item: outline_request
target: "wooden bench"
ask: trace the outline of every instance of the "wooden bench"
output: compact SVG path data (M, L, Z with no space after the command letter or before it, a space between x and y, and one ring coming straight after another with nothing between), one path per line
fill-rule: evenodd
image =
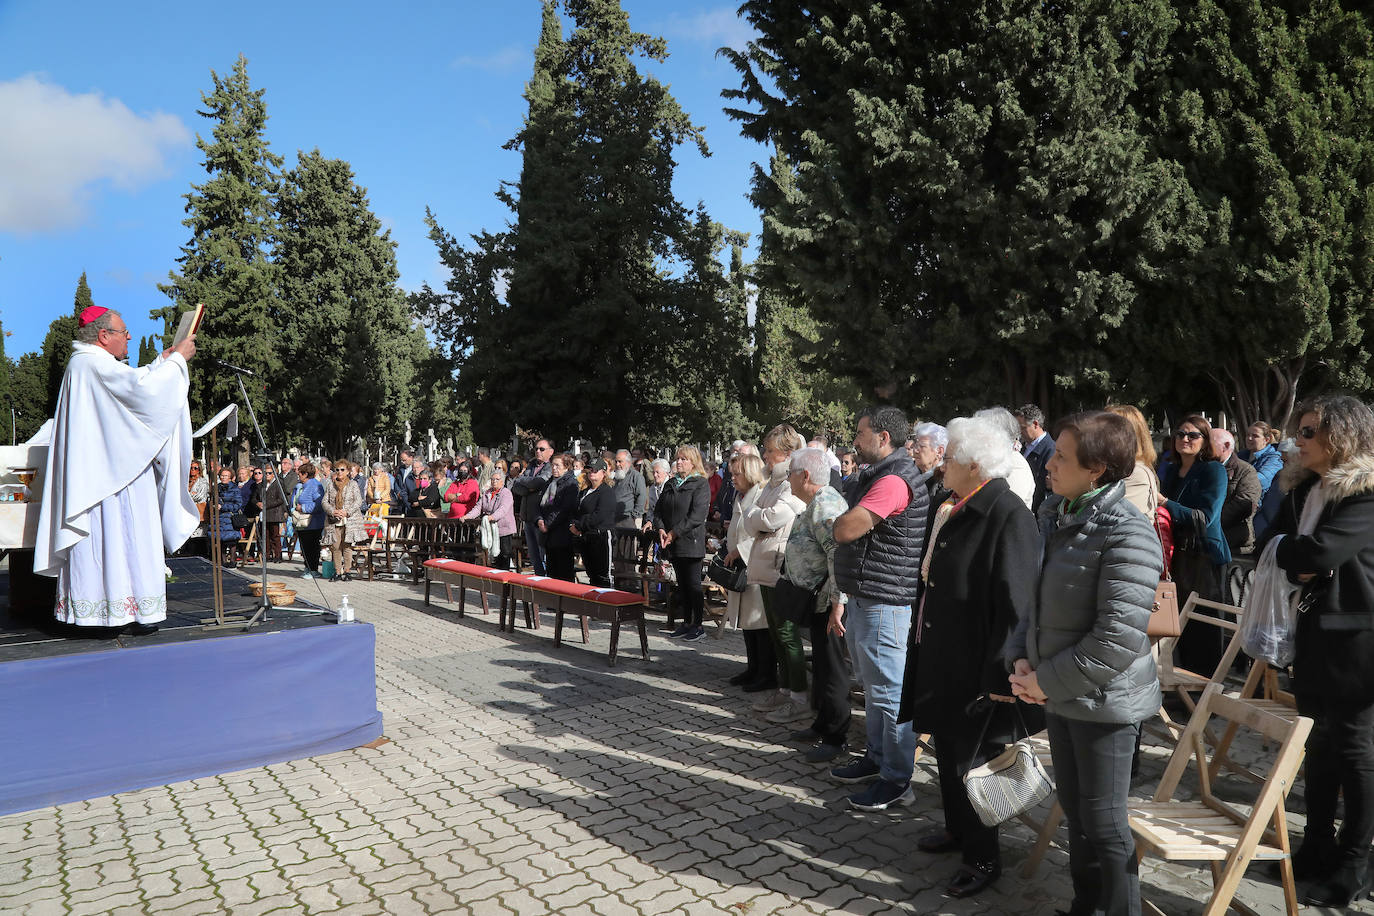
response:
M425 581L425 606L430 604L433 583L444 584L452 601L452 587L458 586L458 615L462 616L467 588L472 588L482 594L483 608L487 612L486 596L495 595L501 598L500 628L506 630L509 610L509 626L513 631L517 601L525 600L527 626L539 628L537 606L542 605L556 611L555 646L561 646L564 617L570 613L581 618L584 644L589 638L587 619L595 618L612 624L608 663L614 665L618 653L621 625L630 621L637 625L643 658L650 661L645 618L646 603L641 595L609 588L594 587L547 577L530 576L450 559L435 558L423 562Z
M487 596L494 596L500 600L503 621L509 590L507 579L518 574L456 560L436 558L424 562L425 579L424 606L430 606L432 585L436 582L445 586L449 601L453 602L453 588L458 589L457 612L460 618L465 616L466 591L471 588L479 593L484 615L490 613Z

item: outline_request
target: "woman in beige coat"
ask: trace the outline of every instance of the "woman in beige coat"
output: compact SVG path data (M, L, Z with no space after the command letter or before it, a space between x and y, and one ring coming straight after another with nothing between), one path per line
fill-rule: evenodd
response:
M323 499L325 522L321 543L331 548L335 566L335 575L332 581L348 581L352 579L350 571L354 545L367 539L364 521L362 495L355 483L350 479L347 464L342 462L333 467L332 482L325 485Z
M749 583L743 592L727 592L726 623L744 630L747 665L746 669L728 680L732 685L743 686L747 692L776 689L776 663L759 586ZM747 566L751 561L754 537L745 530L742 519L756 505L765 481L763 460L752 454L737 454L729 460L728 469L736 491L732 519L742 522L729 526L726 533L727 565L733 564L736 559L742 559Z
M781 575L787 542L794 521L806 505L792 494L788 480L791 453L805 446L805 442L793 427L781 423L762 439L763 459L769 475L753 508L743 514L743 532L754 538L748 570L748 583L760 586L760 592L777 660L778 690L754 705L755 710L767 713L771 722L798 721L811 716L807 687L806 666L800 631L796 624L779 616L773 606L773 589Z

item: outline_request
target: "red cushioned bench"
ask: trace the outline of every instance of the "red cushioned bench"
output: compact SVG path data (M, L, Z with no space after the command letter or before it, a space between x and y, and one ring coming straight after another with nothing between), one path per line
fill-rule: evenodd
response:
M446 587L449 600L453 601L452 589L457 586L459 593L456 605L459 616L464 617L466 589L472 588L480 594L484 614L489 614L488 595L496 596L501 602L501 617L504 622L506 604L509 594L506 581L517 574L456 560L442 559L431 559L424 562L425 580L424 605L430 605L432 583L438 582Z
M434 559L425 562L425 604L429 606L432 583L439 582L447 587L451 600L453 585L459 588L458 611L462 617L466 590L471 587L481 594L485 613L487 595L498 595L501 600L500 628L507 629L507 612L509 608L509 629L514 630L517 600L525 600L526 627L539 628L537 606L551 607L556 612L555 645L560 646L565 614L580 616L584 643L589 640L588 618L594 617L612 624L608 662L614 666L618 650L621 624L632 620L637 624L643 657L650 660L644 614L647 603L642 595L609 588L599 588L547 577L529 576L454 560Z

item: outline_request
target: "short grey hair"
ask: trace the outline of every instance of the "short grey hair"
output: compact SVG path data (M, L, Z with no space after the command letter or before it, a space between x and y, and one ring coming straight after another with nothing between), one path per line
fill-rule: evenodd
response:
M373 462L370 469L374 472L379 471L385 471L386 469L384 465L380 462Z
M999 423L988 417L976 415L972 418L956 418L950 421L947 430L949 439L946 454L946 460L956 462L966 467L976 463L986 479L1009 477L1015 467L1012 447Z
M748 455L759 456L757 447L750 443L741 442L735 450L734 454L741 455Z
M974 419L987 419L1006 432L1013 447L1020 443L1021 433L1020 424L1010 410L1003 407L991 407L977 411L974 415Z
M622 456L628 459L632 459L632 455L630 450L622 448L615 453L615 457L618 459Z
M499 468L495 468L492 472L489 478L489 486L491 482L499 480L504 481L507 477L506 473Z
M87 324L77 329L75 337L76 341L87 344L96 344L100 330L111 330L113 318L120 315L118 311L108 310Z
M924 438L929 440L931 446L937 448L948 448L949 434L945 427L932 422L922 422L917 425L913 433L913 438L919 445L919 440Z
M809 476L809 481L813 484L828 485L830 477L830 463L825 451L816 447L806 447L793 452L790 458L790 472L806 471Z
M662 458L655 458L650 467L655 470L660 469L671 472L671 467L668 461Z

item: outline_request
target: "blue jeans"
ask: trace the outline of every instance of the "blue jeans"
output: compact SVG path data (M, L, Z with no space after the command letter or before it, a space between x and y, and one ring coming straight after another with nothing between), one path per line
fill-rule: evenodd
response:
M906 659L908 634L911 626L911 607L907 605L890 605L851 596L848 601L846 638L851 656L865 690L865 707L867 738L867 758L878 766L883 780L905 786L910 781L913 771L916 739L910 722L897 724Z
M527 556L533 571L534 575L542 576L546 575L545 560L543 546L540 540L540 533L537 526L537 522L527 522L524 529L524 534L527 550Z

